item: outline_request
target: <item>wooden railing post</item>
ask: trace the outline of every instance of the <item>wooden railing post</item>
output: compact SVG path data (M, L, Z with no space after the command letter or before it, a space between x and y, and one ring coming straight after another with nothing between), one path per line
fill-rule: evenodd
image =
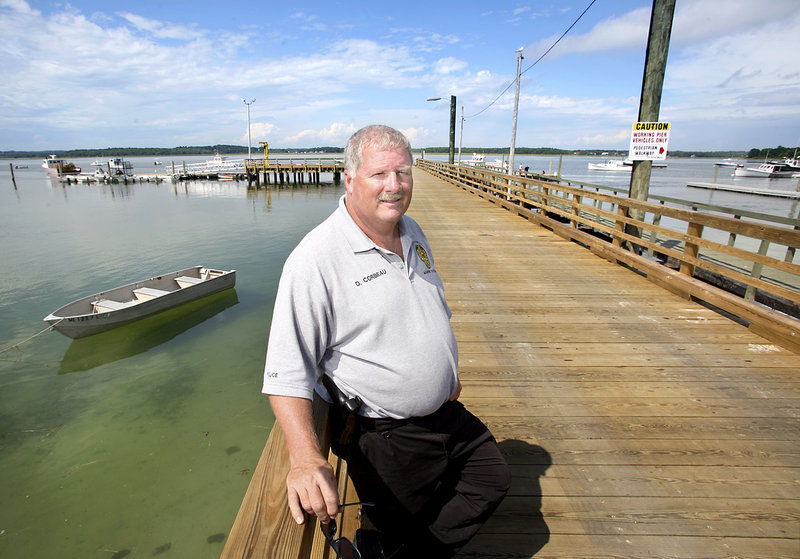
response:
M579 207L582 202L583 197L575 193L572 197L572 204L571 213L575 218L579 217ZM571 222L571 227L578 229L578 221L574 218Z
M618 233L613 235L612 244L616 247L621 247L623 243L623 238L619 235L625 232L626 224L623 218L627 217L628 212L628 208L618 203L617 210L617 214L618 218L615 222L615 232Z
M763 271L763 264L759 262L754 262L751 274L752 278L760 279ZM756 288L751 285L748 285L744 296L745 300L754 301ZM771 242L767 240L762 240L759 249L758 254L763 256L767 254Z
M730 232L728 242L728 246L732 246L731 247L735 246L735 243L737 235L735 232ZM741 215L739 215L734 214L733 219L741 220Z
M704 225L693 222L689 222L686 239L684 247L684 255L696 258L699 253L699 246L690 239L701 238L704 227ZM681 263L680 272L692 277L694 273L695 265L685 260Z
M657 227L660 226L662 214L658 212L653 212L653 228L649 237L649 241L654 245L658 243L658 234ZM654 248L651 246L648 250L648 254L651 258L654 254ZM665 205L662 200L659 205L663 206Z
M787 249L784 261L789 263L793 262L796 250L796 247L789 245L791 246L787 246ZM796 231L800 230L800 226L795 226L794 229ZM800 187L800 180L799 182L799 189Z

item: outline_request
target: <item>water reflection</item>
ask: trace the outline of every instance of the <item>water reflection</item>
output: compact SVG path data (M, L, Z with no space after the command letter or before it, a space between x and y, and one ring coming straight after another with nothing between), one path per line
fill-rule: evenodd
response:
M64 374L85 371L148 351L166 342L211 318L224 310L237 304L239 299L234 288L185 304L125 326L92 336L74 340L68 348L61 362L58 374Z

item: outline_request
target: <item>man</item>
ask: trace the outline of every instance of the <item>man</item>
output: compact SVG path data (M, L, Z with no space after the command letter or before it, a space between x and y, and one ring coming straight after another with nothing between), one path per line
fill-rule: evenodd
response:
M286 480L290 512L299 525L309 513L325 524L341 507L332 467L320 451L312 428L311 401L315 390L332 401L349 400L356 413L334 414L333 451L348 461L348 470L361 500L376 503L364 510L379 531L386 557L450 557L470 539L499 504L511 483L508 469L489 430L457 401L461 388L457 373L457 347L449 321L451 315L426 237L416 222L405 215L413 193L411 144L398 130L375 124L359 130L349 139L344 153L346 193L335 212L301 241L285 263L276 300L266 359L263 389L286 436L291 466Z

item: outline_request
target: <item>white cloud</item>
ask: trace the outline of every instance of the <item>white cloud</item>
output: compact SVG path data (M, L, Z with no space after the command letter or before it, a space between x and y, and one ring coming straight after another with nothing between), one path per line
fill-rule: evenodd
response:
M410 127L399 129L408 139L412 146L415 146L417 143L422 141L423 139L428 140L432 131L423 127Z
M316 143L334 145L343 145L347 140L357 129L355 125L346 123L334 122L328 128L320 129L309 129L303 130L297 134L286 137L282 140L291 146L300 142L306 144L310 143Z
M251 122L250 138L254 145L258 146L258 142L271 138L278 128L275 124L266 122ZM245 144L248 142L248 136L246 126L243 135L237 140Z
M434 72L437 74L447 74L462 70L468 65L465 61L459 60L453 57L448 57L446 58L441 58L434 63Z
M646 44L650 15L650 8L639 8L618 16L607 18L596 24L589 32L582 34L569 34L561 40L558 44L548 55L549 60L571 53L594 52L618 49L626 49L639 48ZM526 50L529 58L534 59L547 51L561 35L564 31L537 42Z
M118 15L133 25L136 29L147 32L157 38L162 38L184 40L189 40L201 37L202 34L189 27L179 25L175 25L147 18L128 12L120 12Z

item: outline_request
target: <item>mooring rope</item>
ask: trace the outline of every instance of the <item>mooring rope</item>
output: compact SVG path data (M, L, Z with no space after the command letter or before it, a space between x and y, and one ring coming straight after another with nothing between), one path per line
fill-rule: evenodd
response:
M0 350L0 354L4 353L12 349L19 349L19 346L54 328L54 327L64 320L63 318L58 320L58 321L26 339Z

